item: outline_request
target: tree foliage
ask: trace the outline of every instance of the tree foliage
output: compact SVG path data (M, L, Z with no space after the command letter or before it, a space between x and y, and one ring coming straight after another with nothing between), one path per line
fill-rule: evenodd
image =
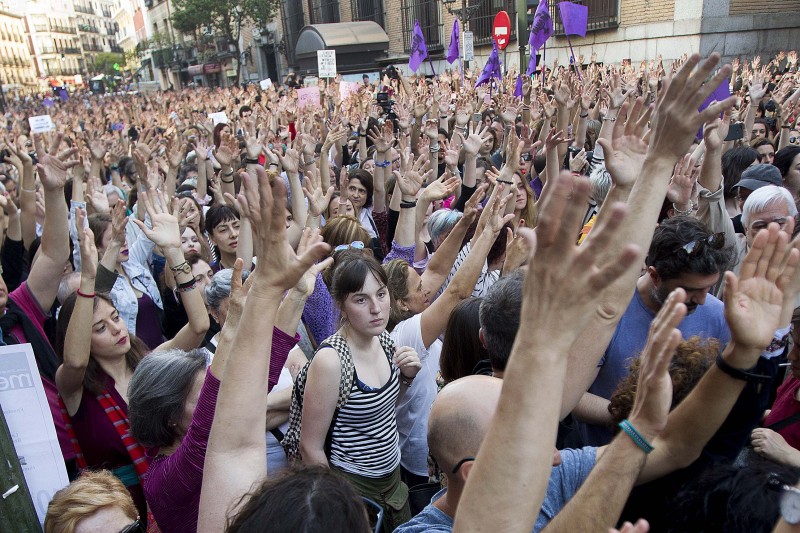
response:
M108 75L119 75L120 71L114 70L114 64L119 64L120 70L125 66L126 62L125 55L120 53L101 52L94 56L94 67L97 72Z
M209 28L214 33L232 40L237 40L241 26L251 24L260 28L267 24L275 15L280 4L280 0L175 0L172 21L174 28L185 34L194 34L204 26Z

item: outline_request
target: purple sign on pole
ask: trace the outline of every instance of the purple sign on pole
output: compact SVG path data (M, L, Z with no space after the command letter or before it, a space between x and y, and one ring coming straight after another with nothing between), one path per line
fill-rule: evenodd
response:
M564 29L565 35L578 35L585 38L588 22L588 7L583 5L577 4L570 2L559 2L559 8Z
M697 110L701 112L714 102L720 102L730 97L731 96L729 80L726 78L706 99L699 107ZM697 136L698 140L703 138L703 127L701 127L698 132Z

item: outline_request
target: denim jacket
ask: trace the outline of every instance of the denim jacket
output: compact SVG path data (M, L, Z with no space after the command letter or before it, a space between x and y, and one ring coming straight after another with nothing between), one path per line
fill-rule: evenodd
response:
M159 309L164 309L160 293L155 280L150 270L149 259L156 244L148 239L137 225L130 220L126 227L129 255L128 261L121 264L130 281L130 283L123 277L114 272L115 279L109 293L116 308L131 334L136 334L136 320L138 312L138 300L134 288L150 297ZM109 284L104 287L99 286L102 275L100 271L105 269L99 264L98 269L98 292L108 288Z

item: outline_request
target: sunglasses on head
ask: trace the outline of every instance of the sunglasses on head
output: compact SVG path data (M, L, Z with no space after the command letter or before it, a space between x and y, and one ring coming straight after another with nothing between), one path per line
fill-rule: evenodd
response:
M690 257L694 257L702 254L706 247L717 250L723 248L725 244L725 236L724 232L719 232L700 239L696 239L678 247L675 251L682 250Z
M791 144L800 144L800 137L796 136L791 136L788 138L788 142Z
M334 252L345 251L343 250L353 249L362 250L365 246L362 241L354 241L349 244L343 244L335 247Z
M145 533L146 530L141 520L138 517L134 522L122 529L119 533Z

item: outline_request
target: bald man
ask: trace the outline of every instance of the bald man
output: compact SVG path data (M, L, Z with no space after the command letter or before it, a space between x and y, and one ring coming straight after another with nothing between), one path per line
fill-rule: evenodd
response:
M431 504L409 522L396 529L395 533L451 532L453 525L453 520L460 498L481 443L488 431L497 407L502 387L502 380L494 377L476 375L467 377L451 382L438 395L429 414L428 435L429 449L447 479L447 487L435 495ZM554 466L545 500L536 523L536 532L544 527L578 489L595 464L596 448L586 448L579 450L562 450L566 465L561 462L560 454L556 452Z

